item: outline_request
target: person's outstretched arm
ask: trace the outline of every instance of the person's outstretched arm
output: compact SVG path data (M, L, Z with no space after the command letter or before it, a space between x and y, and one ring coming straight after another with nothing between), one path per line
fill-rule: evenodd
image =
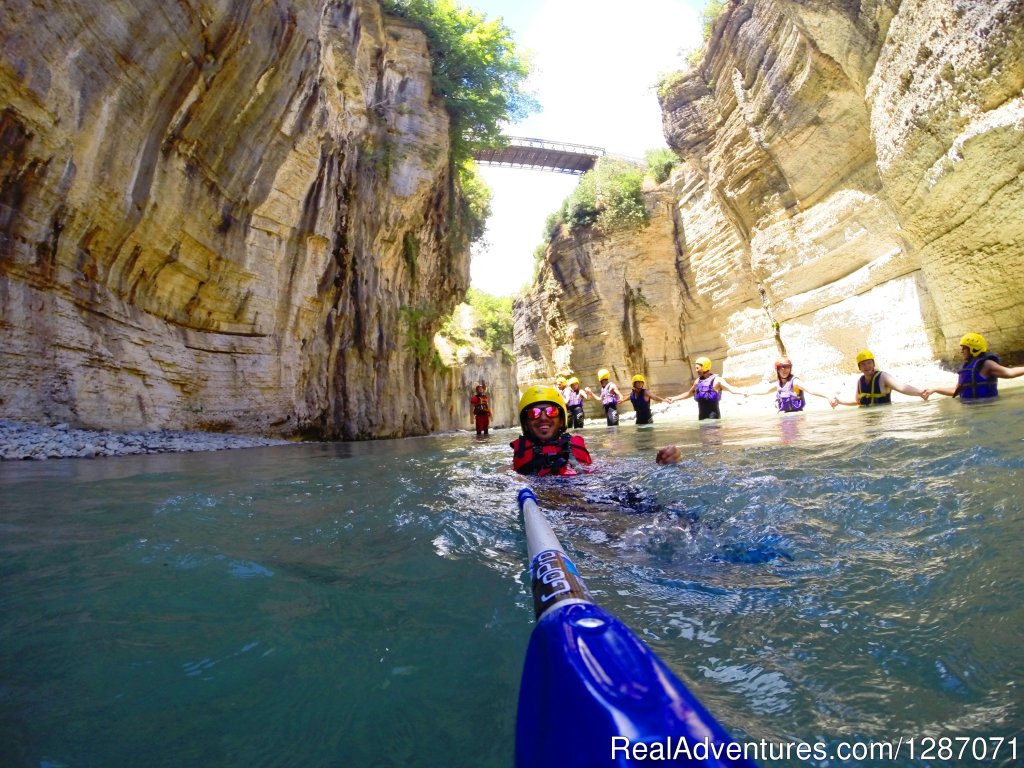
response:
M907 395L915 396L919 396L923 399L927 399L922 389L909 384L904 383L887 372L883 372L881 378L880 382L882 386L886 386L891 390L897 391Z
M683 393L665 398L665 401L669 403L673 403L677 401L686 399L693 396L697 384L696 380L687 391Z
M720 389L724 389L731 393L745 397L747 396L746 391L741 388L738 388L731 385L722 377L716 377L716 388Z
M793 377L794 386L799 387L799 389L808 393L822 398L827 400L831 403L832 399L833 399L831 395L827 395L820 391L807 385L801 380L796 377Z
M830 400L833 409L839 405L854 406L860 406L860 392L858 388L855 388L855 397L851 400L842 399L838 394L833 396Z
M744 390L744 394L749 395L758 395L769 394L775 392L777 388L776 382L763 382L759 384L752 385Z
M953 397L957 395L959 390L959 384L955 386L926 389L922 390L922 397L927 400L931 394L938 394Z
M1005 379L1016 378L1024 375L1024 366L1008 367L1002 365L989 358L982 366L980 371L981 375L987 378L998 378Z

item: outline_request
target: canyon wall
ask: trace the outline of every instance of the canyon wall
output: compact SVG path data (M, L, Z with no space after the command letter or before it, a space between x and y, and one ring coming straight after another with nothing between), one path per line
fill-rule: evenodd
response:
M408 24L385 18L374 0L224 0L32 3L27 0L1 0L0 43L0 417L114 428L184 428L334 438L359 438L421 434L462 424L446 401L452 390L451 375L431 364L433 334L468 285L468 247L452 228L453 188L449 172L448 119L442 104L430 95L431 63L422 33Z
M518 380L522 388L534 383L552 383L557 375L576 375L583 385L598 391L597 371L605 368L624 393L628 390L630 377L638 373L663 386L688 381L689 376L679 322L687 310L676 267L674 245L676 238L675 198L667 188L646 193L649 225L638 231L601 232L597 228L571 231L564 229L549 246L535 286L514 304L514 333Z
M469 304L460 304L454 309L451 322L459 338L457 342L440 334L435 336L434 343L441 361L447 370L448 396L443 400L447 418L456 430L475 430L475 422L469 401L478 384L485 384L493 416L490 423L493 428L509 427L518 424L518 408L519 394L515 361L510 350L504 347L495 352L485 342L475 310Z
M537 287L517 305L517 346L521 386L569 369L592 381L595 364L616 371L620 388L637 371L662 395L689 387L691 360L704 355L735 384L768 378L775 356L789 354L807 379L853 380L855 353L871 347L882 368L914 370L921 383L950 384L954 377L938 368L958 361L958 340L968 330L985 334L991 348L1012 360L1024 352L1024 215L1024 3L1019 0L871 0L835 3L824 0L747 0L728 4L697 67L666 85L661 100L666 141L682 160L671 180L649 196L653 224L633 238L591 230L559 238L549 248Z

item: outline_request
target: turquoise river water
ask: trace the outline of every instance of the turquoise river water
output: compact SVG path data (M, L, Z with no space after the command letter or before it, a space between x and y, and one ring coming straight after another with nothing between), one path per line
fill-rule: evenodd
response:
M516 493L523 481L508 472L510 430L480 440L466 434L352 444L311 444L215 453L0 464L0 765L8 768L461 766L511 766L521 666L533 621ZM740 740L766 742L765 765L1019 765L1024 758L1024 388L970 407L945 398L870 410L821 408L786 417L723 406L723 422L699 424L689 409L648 427L589 425L583 432L598 461L598 473L572 481L533 481L540 502L599 602L634 628ZM686 447L684 463L661 468L652 461L656 447L673 442ZM784 744L821 744L826 751L805 762L777 751Z

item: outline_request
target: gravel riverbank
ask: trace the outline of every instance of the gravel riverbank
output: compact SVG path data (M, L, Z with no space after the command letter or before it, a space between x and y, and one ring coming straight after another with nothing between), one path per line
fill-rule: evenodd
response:
M237 435L172 430L119 432L73 428L66 424L48 426L0 419L0 460L12 460L66 458L82 458L175 452L213 451L228 449L291 444L287 441Z

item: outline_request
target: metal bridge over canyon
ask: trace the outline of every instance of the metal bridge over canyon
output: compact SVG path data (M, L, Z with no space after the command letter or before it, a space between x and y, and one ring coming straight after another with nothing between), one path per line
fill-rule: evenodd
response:
M605 155L605 150L598 147L546 141L540 139L517 137L508 137L509 145L502 148L486 148L478 150L474 155L477 162L484 165L547 171L578 175L592 169L599 158Z

